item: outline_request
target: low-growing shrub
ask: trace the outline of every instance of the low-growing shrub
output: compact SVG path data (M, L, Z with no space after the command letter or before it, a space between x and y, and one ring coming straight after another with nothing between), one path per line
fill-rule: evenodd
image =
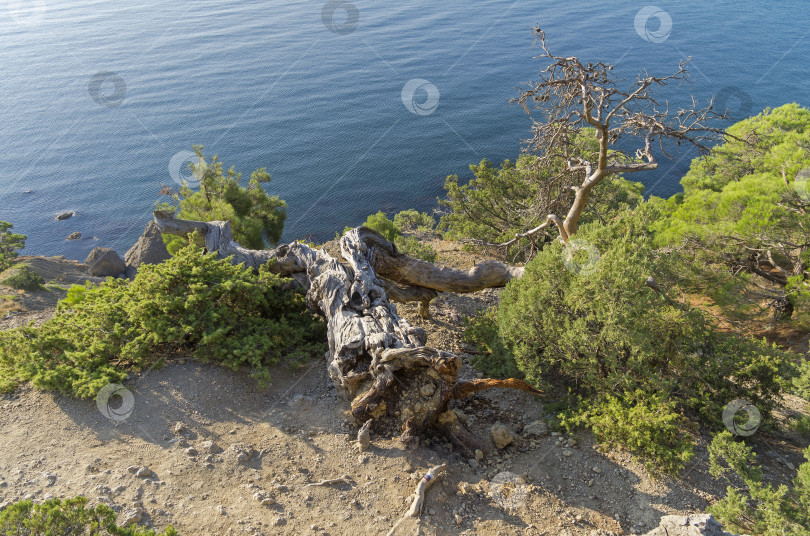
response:
M15 289L32 291L40 288L45 282L43 278L36 272L27 266L23 265L12 270L13 273L4 279L2 283Z
M757 462L756 456L751 447L733 437L731 433L724 431L716 436L709 447L711 475L717 478L732 472L743 483L742 487L728 486L726 496L708 509L729 531L767 536L806 536L810 531L810 446L803 451L806 461L799 468L791 488L783 484L775 486L763 483L762 471Z
M87 500L84 496L62 500L57 498L48 500L42 503L34 503L29 500L13 503L0 510L0 534L7 536L81 536L85 535L134 536L177 536L177 532L170 526L160 533L137 525L121 527L116 524L116 513L108 506L100 504L91 509L87 507Z
M395 215L393 221L394 226L400 233L415 230L423 231L432 230L436 224L436 220L430 215L423 212L421 213L414 209L410 209L399 212Z
M475 368L488 376L499 378L522 377L522 373L518 368L513 356L505 346L499 334L498 327L498 311L496 307L492 307L475 316L466 319L463 337L464 342L475 345L478 349L478 353L470 360L470 364Z
M399 232L392 221L388 219L385 213L380 211L375 214L368 216L366 220L362 225L378 232L389 241L393 242L399 234Z
M400 235L395 238L394 243L397 247L399 251L411 257L423 260L429 262L435 262L438 253L428 244L412 236L404 236Z
M688 460L690 437L676 434L677 415L683 412L708 424L720 425L723 408L734 399L743 398L756 405L766 418L783 389L783 379L790 371L787 355L762 341L749 340L715 332L703 313L669 297L670 258L652 249L648 222L655 216L654 209L642 207L605 225L585 224L566 250L557 242L546 245L526 267L523 277L508 283L497 311L497 331L480 329L469 334L483 348L491 348L494 362L501 368L510 355L528 381L561 398L573 394L579 402L569 404L564 421L588 426L605 441L622 444L671 472ZM660 293L646 284L651 275L657 283Z
M56 390L81 397L93 397L105 384L124 381L128 372L143 369L177 352L189 353L202 360L218 362L231 368L247 365L259 383L269 380L269 367L287 355L321 355L325 349L325 326L309 312L302 292L284 287L285 280L263 268L257 273L241 265L234 265L227 259L217 260L215 254L204 254L194 246L187 246L163 264L141 266L133 282L111 278L99 286L73 287L58 305L56 315L39 327L26 327L0 332L0 388L8 389L20 381L30 380L37 387Z
M638 390L634 393L625 393L619 398L607 394L602 401L592 404L581 402L577 411L563 416L560 425L569 430L579 426L589 427L598 441L608 447L620 445L647 461L647 469L653 473L675 473L690 461L694 453L692 440L678 426L684 418L677 412L677 404L673 401L665 399L662 394L650 394Z
M810 401L810 361L804 360L797 366L796 376L793 379L793 393L806 400Z

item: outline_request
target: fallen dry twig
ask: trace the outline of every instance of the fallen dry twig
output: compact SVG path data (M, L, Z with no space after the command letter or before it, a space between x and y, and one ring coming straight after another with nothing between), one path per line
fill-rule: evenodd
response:
M441 464L430 469L420 481L415 490L413 501L409 509L397 523L391 529L386 536L392 536L397 527L405 520L410 517L419 517L423 506L425 493L427 489L434 482L436 478L447 466L447 464Z

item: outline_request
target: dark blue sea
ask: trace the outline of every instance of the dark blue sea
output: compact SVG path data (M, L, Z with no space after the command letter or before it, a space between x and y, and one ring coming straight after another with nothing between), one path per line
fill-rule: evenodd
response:
M617 74L630 79L645 69L654 74L669 74L681 59L691 56L691 84L667 89L673 107L688 102L690 93L705 101L714 95L740 118L790 101L810 106L810 11L805 1L662 1L655 4L612 0L555 2L522 0L426 1L172 1L30 0L4 2L0 8L0 218L29 236L25 253L83 258L94 245L110 246L123 253L143 230L163 184L176 185L186 174L184 163L196 143L248 177L253 168L266 167L273 177L267 188L290 204L284 241L308 236L318 241L380 209L391 213L407 208L432 209L448 174L470 175L468 165L486 158L496 162L517 156L530 132L531 118L510 102L521 83L531 80L539 70L531 27L544 27L554 52L615 64ZM694 154L682 152L653 172L638 176L653 194L666 197L679 190L679 181ZM66 221L54 221L57 213L72 210L78 215ZM65 241L73 230L94 238Z

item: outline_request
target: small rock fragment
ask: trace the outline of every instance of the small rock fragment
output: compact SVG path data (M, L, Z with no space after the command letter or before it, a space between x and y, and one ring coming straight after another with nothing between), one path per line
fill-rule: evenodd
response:
M253 455L255 451L252 446L245 444L239 443L235 443L230 446L229 450L231 454L235 458L237 462L242 463L247 462Z
M125 510L121 515L121 520L120 525L125 527L140 522L143 516L143 511L141 507L136 507L131 509Z
M208 440L200 443L198 448L203 452L214 454L220 452L221 448L212 441Z
M490 428L490 433L495 445L499 449L503 449L514 441L513 433L504 425L500 423L497 423Z
M548 436L549 432L547 424L541 420L537 420L523 427L523 434L527 436L542 437Z

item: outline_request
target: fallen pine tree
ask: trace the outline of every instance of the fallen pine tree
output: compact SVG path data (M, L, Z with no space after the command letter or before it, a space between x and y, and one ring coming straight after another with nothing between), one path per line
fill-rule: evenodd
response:
M376 431L399 432L405 445L415 445L425 430L434 426L467 456L473 456L476 449L487 450L448 410L449 401L462 398L474 392L495 387L520 389L539 396L543 393L521 379L482 379L463 381L458 379L462 359L450 353L426 346L427 334L423 329L412 325L399 316L390 301L418 301L424 317L429 301L441 291L471 292L485 288L503 286L511 279L522 275L524 269L493 261L479 264L469 271L445 268L401 254L393 244L371 229L359 227L344 234L340 241L342 262L324 251L296 242L269 250L253 250L242 247L233 240L229 224L221 221L203 222L174 219L170 213L156 211L153 216L161 232L186 237L195 233L203 238L206 250L256 269L269 263L273 272L292 278L306 288L308 308L326 319L329 348L327 359L328 372L338 392L350 403L352 416L361 424L373 419Z

